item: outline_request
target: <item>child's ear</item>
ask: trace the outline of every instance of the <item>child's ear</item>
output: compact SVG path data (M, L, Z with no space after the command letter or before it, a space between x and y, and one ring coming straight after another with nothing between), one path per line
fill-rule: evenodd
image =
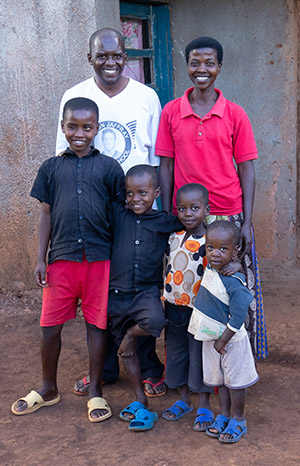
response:
M208 216L210 212L210 205L207 205L205 211L205 216Z
M100 126L99 122L96 127L96 134L98 134Z
M64 122L65 121L61 120L61 128L63 133L65 133L64 128Z
M157 187L154 192L154 198L156 199L160 196L161 190L161 188L159 187Z

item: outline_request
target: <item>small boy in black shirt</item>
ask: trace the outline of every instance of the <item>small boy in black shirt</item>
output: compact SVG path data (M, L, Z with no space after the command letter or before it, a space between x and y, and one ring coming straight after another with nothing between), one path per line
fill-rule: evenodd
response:
M162 276L163 270L163 258L168 242L169 234L182 228L182 224L169 213L152 209L153 202L159 196L158 175L154 167L147 165L137 165L128 171L125 179L126 191L127 209L119 205L115 206L113 222L113 249L111 263L110 286L108 309L108 313L111 319L112 333L119 348L118 353L122 358L131 383L135 391L137 400L121 411L120 416L122 420L130 422L129 430L147 430L152 428L157 419L157 414L147 410L147 399L143 389L139 360L136 349L136 337L150 335L158 337L165 325L165 321L163 309L160 299L160 290L163 286Z
M107 323L107 307L111 249L110 213L112 201L123 202L125 198L124 173L118 162L90 146L99 129L98 118L98 106L92 101L85 98L75 98L66 102L63 113L62 128L70 147L59 157L53 157L45 161L40 168L30 194L42 203L41 208L38 262L35 272L36 283L43 288L43 304L41 316L41 348L43 383L41 388L16 401L10 410L16 415L24 415L35 411L41 407L55 404L60 401L56 379L57 367L61 344L61 333L63 325L67 320L75 318L78 299L82 300L82 309L86 323L89 342L89 359L91 383L89 392L88 417L91 422L103 421L111 416L111 409L102 395L101 382L105 351L105 331ZM49 243L48 267L46 271L46 256Z

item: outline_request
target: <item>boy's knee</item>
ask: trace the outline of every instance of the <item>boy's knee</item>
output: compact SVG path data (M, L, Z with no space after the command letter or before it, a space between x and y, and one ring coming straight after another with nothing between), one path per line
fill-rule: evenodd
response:
M102 331L105 335L106 333L106 329L102 329L93 324L86 322L87 331L90 332L90 331L93 332L102 333Z
M155 336L158 334L160 334L164 327L166 322L163 314L159 315L158 313L157 315L153 315L149 316L147 324L147 328L149 329L149 333Z
M60 335L60 334L62 330L63 324L60 324L62 325L58 325L49 327L41 327L42 337L45 338L54 338Z

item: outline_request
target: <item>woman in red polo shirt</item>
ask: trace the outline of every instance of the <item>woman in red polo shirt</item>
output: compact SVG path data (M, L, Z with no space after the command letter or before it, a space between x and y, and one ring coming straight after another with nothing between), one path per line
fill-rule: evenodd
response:
M208 37L201 37L188 44L185 51L189 75L194 87L187 89L183 96L168 103L163 110L156 142L156 154L161 157L160 176L162 207L170 212L171 208L176 213L176 206L175 202L177 190L184 184L194 182L202 184L208 189L211 211L211 215L206 219L209 223L220 218L233 221L241 228L240 255L243 262L248 287L256 298L249 308L247 328L254 353L259 360L268 357L266 331L259 275L252 224L252 215L255 185L255 173L253 160L257 159L257 150L251 125L246 113L241 107L225 98L220 90L213 86L222 66L223 50L220 42Z

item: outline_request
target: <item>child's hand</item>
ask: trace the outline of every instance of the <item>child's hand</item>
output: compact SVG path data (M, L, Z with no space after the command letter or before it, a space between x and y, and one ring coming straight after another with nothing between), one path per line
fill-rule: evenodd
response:
M215 341L214 346L215 350L221 354L226 354L227 351L225 350L226 344L227 343L223 344L225 343L223 342L219 339Z
M230 276L237 272L243 272L243 270L242 266L240 262L231 262L227 264L219 270L220 273L227 276Z
M218 340L215 341L214 346L215 350L221 354L226 354L227 352L225 348L230 339L235 335L235 332L230 329L227 327L226 327L223 333Z
M37 285L43 288L45 288L49 286L47 282L45 281L46 273L46 266L45 262L38 262L37 266L34 273L35 278Z

